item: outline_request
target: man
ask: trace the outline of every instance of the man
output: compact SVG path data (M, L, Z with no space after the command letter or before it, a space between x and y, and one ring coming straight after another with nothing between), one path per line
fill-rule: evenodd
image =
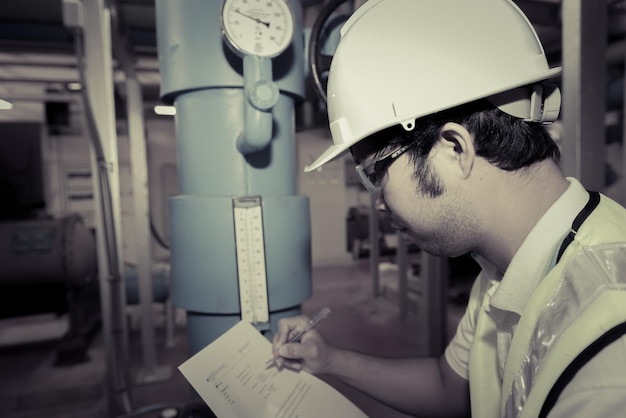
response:
M285 344L289 335L305 327L306 317L283 319L274 338L278 366L331 374L395 408L417 416L530 417L622 417L626 408L626 339L623 335L626 321L626 210L605 196L585 190L577 180L564 177L558 166L559 151L543 126L557 118L560 101L559 90L549 84L560 69L550 69L535 31L520 10L509 0L369 0L345 23L328 78L328 112L334 144L306 170L313 170L350 150L364 186L377 196L377 209L385 213L403 236L431 254L453 257L470 252L483 268L472 288L466 313L444 354L439 358L388 359L370 356L329 345L317 331L308 332L300 343Z

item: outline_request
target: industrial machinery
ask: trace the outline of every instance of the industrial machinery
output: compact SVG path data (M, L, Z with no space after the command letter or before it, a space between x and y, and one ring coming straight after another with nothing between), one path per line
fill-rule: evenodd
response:
M157 39L160 59L162 100L176 106L176 131L179 160L180 195L170 199L172 290L172 301L186 310L190 352L195 353L243 318L268 335L275 330L278 318L299 314L300 304L310 296L310 228L308 199L296 195L296 172L294 106L303 96L303 38L297 34L301 31L301 8L298 1L275 0L258 2L231 0L212 2L187 0L178 2L158 0L156 4L157 16Z
M85 226L81 217L74 214L58 218L7 220L0 222L0 258L2 265L0 272L0 314L2 318L51 312L59 314L68 312L69 328L57 351L56 365L69 365L86 361L89 340L93 332L99 324L99 307L95 275L96 269L96 258L95 243L92 231Z

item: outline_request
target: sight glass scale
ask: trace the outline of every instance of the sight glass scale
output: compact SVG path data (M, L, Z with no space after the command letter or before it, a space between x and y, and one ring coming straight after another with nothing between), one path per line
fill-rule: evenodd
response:
M259 328L263 329L264 324L269 325L269 308L267 286L267 276L265 259L263 222L261 201L261 197L241 197L233 199L233 210L239 293L242 320L246 320Z

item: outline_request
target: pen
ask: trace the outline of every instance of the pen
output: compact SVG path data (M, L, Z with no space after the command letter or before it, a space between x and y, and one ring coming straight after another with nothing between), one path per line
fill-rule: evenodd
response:
M291 337L287 340L285 344L299 342L304 335L312 329L322 320L328 316L331 311L330 308L326 307L321 310L312 318L308 321L306 325L302 330ZM272 353L272 356L268 359L267 363L273 362L275 359L275 353Z

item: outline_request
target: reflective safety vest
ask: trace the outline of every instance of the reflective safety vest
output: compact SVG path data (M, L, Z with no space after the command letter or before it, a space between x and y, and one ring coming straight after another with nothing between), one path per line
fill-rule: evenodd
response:
M615 326L626 322L626 210L606 196L602 196L601 202L577 231L574 238L555 267L542 280L525 307L512 339L504 366L504 373L501 381L496 354L496 326L488 311L490 294L486 280L477 280L471 291L470 304L474 303L476 322L475 334L469 357L469 370L472 416L478 418L537 418L548 394L568 365L587 347Z

